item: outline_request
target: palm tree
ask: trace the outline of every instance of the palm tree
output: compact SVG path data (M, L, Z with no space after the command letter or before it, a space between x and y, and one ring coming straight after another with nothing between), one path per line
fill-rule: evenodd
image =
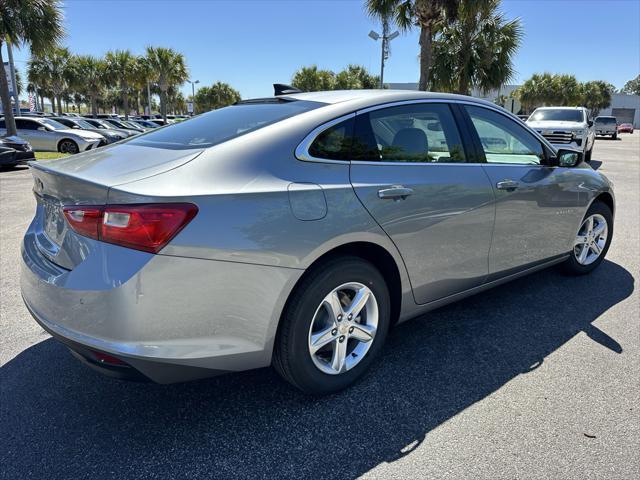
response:
M96 118L98 111L98 100L103 89L106 83L106 74L107 68L106 63L102 60L90 55L79 55L74 57L72 62L73 66L73 80L72 84L75 90L89 99L92 115Z
M156 82L160 91L160 97L161 113L165 122L167 111L167 91L169 87L183 84L188 78L188 74L183 55L169 48L159 47L147 47L146 56L151 74L151 79Z
M73 75L72 66L70 62L71 55L68 48L55 47L45 52L42 57L44 64L44 73L47 78L57 106L57 111L60 116L62 113L62 97Z
M241 97L239 92L226 83L218 82L209 87L205 86L200 88L195 95L194 102L198 107L198 112L203 112L227 106L241 100Z
M313 65L308 67L303 67L294 73L291 84L294 87L306 92L329 90L335 90L335 74L331 71L318 69L317 65Z
M335 82L335 89L373 89L378 88L380 81L378 76L371 75L364 66L350 64L343 70L336 75Z
M455 20L460 0L366 0L366 8L370 16L386 20L392 18L401 30L407 31L416 26L420 28L420 69L419 90L425 91L429 88L430 72L432 61L432 44L434 37L440 28L448 22Z
M34 88L40 98L41 104L41 111L44 111L44 97L50 94L49 78L46 72L46 63L43 58L35 55L32 55L27 65L27 78L29 82Z
M2 47L5 40L16 45L26 44L30 46L32 52L38 53L55 45L64 34L64 30L62 26L62 15L61 4L59 0L3 0L0 9L0 66L4 63L2 55ZM8 84L6 77L3 73L0 77L0 99L4 108L7 136L16 135L15 121L11 107Z
M140 110L141 103L140 101L141 97L145 99L147 86L151 83L151 73L149 65L146 58L138 55L131 80L131 87L134 89L136 97L136 110ZM147 96L145 104L148 104L149 100ZM151 111L151 106L149 105L149 114Z
M129 85L134 81L135 71L137 64L137 57L132 54L129 50L115 50L117 51L107 53L105 59L107 67L107 71L110 77L118 82L120 87L122 98L122 103L124 110L125 120L128 120L129 107L128 103Z
M459 7L456 20L442 27L433 44L432 85L435 89L469 95L472 88L476 87L484 92L499 88L513 78L515 72L513 66L513 58L522 41L523 29L519 19L507 21L502 13L498 11L500 0L462 0Z

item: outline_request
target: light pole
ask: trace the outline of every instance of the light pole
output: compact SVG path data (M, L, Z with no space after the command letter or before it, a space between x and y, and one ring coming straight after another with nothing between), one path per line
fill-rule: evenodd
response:
M193 81L189 80L187 81L192 84L192 102L194 105L194 111L190 113L193 117L195 110L195 84L197 84L201 82L198 80Z
M389 47L389 42L399 36L398 30L390 34L389 33L389 23L387 18L383 18L382 21L383 31L382 35L372 30L367 35L375 41L382 39L381 52L381 58L380 81L380 89L384 89L384 70L385 62L389 57L390 52Z

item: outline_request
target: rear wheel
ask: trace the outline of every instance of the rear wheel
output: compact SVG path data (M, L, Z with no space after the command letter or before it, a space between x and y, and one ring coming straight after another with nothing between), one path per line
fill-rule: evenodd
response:
M79 148L77 144L73 140L65 139L60 142L58 146L58 151L61 153L76 154L79 152Z
M282 377L306 393L315 394L328 394L345 388L357 381L367 370L380 353L390 322L390 300L387 286L380 272L371 264L356 257L339 257L312 271L293 293L282 319L275 347L273 365Z
M569 258L563 265L566 272L575 275L580 275L589 273L595 269L604 259L609 248L613 233L613 218L612 213L608 206L601 202L596 201L589 209L586 214L576 235L572 252Z

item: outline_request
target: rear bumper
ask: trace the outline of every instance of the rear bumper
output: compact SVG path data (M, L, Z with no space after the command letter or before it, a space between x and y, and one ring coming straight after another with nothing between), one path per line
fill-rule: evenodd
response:
M171 383L213 376L224 372L245 370L269 365L279 317L289 292L301 274L302 270L148 254L104 243L72 270L65 270L52 263L39 252L31 226L22 244L21 290L25 304L38 323L53 336L67 345L89 365L105 373L125 378L146 378L159 383ZM95 361L95 352L107 353L127 363L131 368L113 368Z

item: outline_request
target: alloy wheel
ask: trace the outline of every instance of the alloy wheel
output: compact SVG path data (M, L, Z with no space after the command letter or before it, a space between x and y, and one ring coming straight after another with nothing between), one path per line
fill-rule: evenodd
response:
M357 282L349 282L341 285L332 290L323 300L316 310L309 330L308 341L308 350L315 366L321 371L327 374L335 375L348 371L360 363L370 349L377 330L379 317L378 304L374 294L367 286Z
M583 222L574 241L574 248L573 252L577 262L582 265L589 265L596 261L600 256L606 244L608 236L608 226L605 218L599 214L593 214L586 218Z

